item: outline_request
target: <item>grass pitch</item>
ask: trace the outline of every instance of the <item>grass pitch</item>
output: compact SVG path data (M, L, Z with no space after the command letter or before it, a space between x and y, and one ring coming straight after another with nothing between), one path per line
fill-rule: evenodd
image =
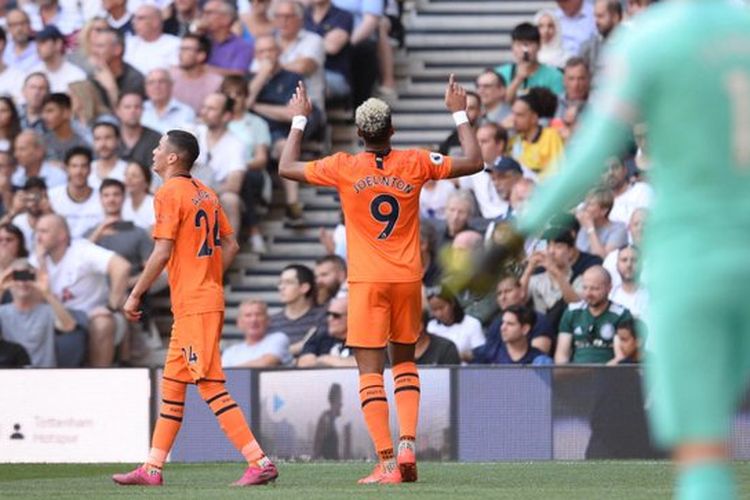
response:
M370 472L372 464L360 463L279 463L280 476L275 485L250 488L229 488L229 484L241 475L244 466L239 463L167 464L164 488L123 487L115 485L109 477L112 473L130 470L129 466L118 465L42 464L37 465L25 464L0 465L0 498L104 499L109 498L177 498L182 499L267 498L316 500L325 499L440 498L543 499L649 499L670 498L672 490L672 466L666 462L620 461L554 462L480 464L420 463L420 482L390 486L358 486L356 480ZM736 465L737 476L743 492L750 492L750 462L741 462Z

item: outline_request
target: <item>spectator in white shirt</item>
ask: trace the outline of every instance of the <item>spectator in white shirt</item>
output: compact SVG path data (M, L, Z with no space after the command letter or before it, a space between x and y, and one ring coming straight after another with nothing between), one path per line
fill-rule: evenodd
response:
M155 221L155 216L153 204L154 196L148 191L152 182L152 175L149 168L135 162L129 162L126 168L125 174L126 198L123 207L123 219L133 221L136 225L145 229L150 233Z
M456 346L463 361L470 361L473 349L485 343L485 338L480 321L472 316L465 314L464 310L455 296L445 288L437 288L428 290L427 296L430 312L433 318L429 322L426 329L428 333L434 334L451 340Z
M69 309L85 313L88 317L88 353L89 365L93 367L106 367L112 365L115 347L124 337L126 326L124 318L114 312L124 304L130 270L128 261L112 252L83 239L72 241L64 217L57 214L50 214L42 217L37 225L37 252L31 259L33 265L48 274L52 293Z
M192 172L194 176L198 178L216 191L232 227L237 233L240 229L242 201L239 195L245 175L247 162L246 149L243 142L227 128L233 118L234 100L223 94L215 93L207 96L200 114L202 125L197 128L196 134L200 148L200 153Z
M23 10L19 9L9 11L5 18L11 38L4 50L3 57L4 62L9 66L17 69L23 73L30 71L32 67L39 63L39 57L37 53L36 44L33 40L33 34L29 17Z
M54 212L66 219L71 239L81 238L87 230L99 224L105 218L100 202L96 193L88 183L88 179L91 172L92 153L90 149L83 147L74 147L65 154L65 169L68 179L67 184L49 190L50 203Z
M134 18L134 27L135 35L126 39L125 61L133 66L144 75L154 68L168 68L176 64L178 59L179 41L177 37L162 32L162 20L160 10L153 5L142 4L136 11Z
M158 68L150 71L146 77L145 87L148 100L144 102L141 124L163 134L172 129L181 129L192 124L195 119L195 112L187 105L174 98L172 94L173 88L173 82L169 73L166 69Z
M593 6L590 2L582 0L557 0L558 7L555 12L561 25L563 48L567 54L576 55L580 53L582 44L597 33L596 28L593 10Z
M629 224L634 211L640 208L648 208L651 202L653 195L653 191L651 187L648 183L641 181L631 182L628 172L628 168L619 159L612 159L609 168L606 178L607 185L613 192L615 197L613 206L609 217L611 221Z
M31 71L38 71L46 74L50 84L51 92L69 93L69 83L86 80L86 73L80 68L64 59L64 35L53 25L49 25L36 35L37 50L40 62L31 68Z
M289 364L292 359L289 349L289 338L283 332L274 332L268 333L269 317L266 303L258 300L246 300L239 307L237 321L237 327L244 335L244 342L234 345L225 350L222 355L222 367L243 367L263 368Z
M22 187L26 182L29 177L40 177L44 179L48 189L58 186L63 185L67 182L67 177L64 171L57 166L45 161L46 149L41 135L33 130L23 130L16 138L14 142L14 151L18 164L11 178L11 184L17 187Z
M104 179L111 178L124 182L127 163L118 156L120 137L119 129L114 123L102 121L97 123L93 127L93 143L96 160L92 162L91 171L88 180L89 186L95 190L98 190L101 183Z
M631 312L633 316L639 319L643 319L647 312L648 306L648 296L647 291L638 283L638 268L640 252L635 246L630 245L617 251L617 273L620 279L618 285L613 286L609 296L610 300L626 307Z
M24 73L14 67L7 65L4 60L0 60L0 93L10 96L18 103L22 97L21 93L24 77ZM5 30L0 27L0 54L3 54L7 45L7 36Z

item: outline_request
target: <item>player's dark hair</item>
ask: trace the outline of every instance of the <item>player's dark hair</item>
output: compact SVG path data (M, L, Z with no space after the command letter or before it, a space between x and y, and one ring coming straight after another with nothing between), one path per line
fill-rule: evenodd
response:
M541 38L539 30L536 26L527 22L516 25L511 34L512 41L529 42L540 44L541 42Z
M315 279L314 272L307 266L300 264L291 264L282 269L282 273L288 270L294 270L298 281L300 285L307 284L309 285L309 289L305 296L307 299L314 300L316 293Z
M521 305L515 305L507 307L504 311L503 309L503 314L508 313L514 314L521 325L527 325L532 329L536 321L536 316L533 310L525 306Z
M110 128L118 139L120 138L120 131L118 126L114 123L110 121L97 121L92 127L92 135L96 130L97 128L104 127Z
M100 194L107 188L112 187L116 187L124 194L126 189L124 183L116 179L107 178L102 181L99 190Z
M64 157L64 164L67 166L72 158L75 156L85 156L89 165L93 160L93 154L90 148L83 146L74 146L66 151Z
M42 106L52 103L64 109L69 110L72 108L72 104L71 99L67 94L55 92L47 95L43 100Z
M192 134L188 132L180 130L171 130L166 133L168 142L175 150L175 151L182 161L182 165L188 170L190 170L195 162L199 155L199 146L196 137Z
M330 254L331 255L326 255L316 260L316 265L320 265L326 263L331 263L335 265L338 269L342 271L347 272L347 263L343 258L338 255Z
M11 223L8 223L0 225L0 231L4 231L9 233L13 235L18 241L18 253L16 258L25 258L29 256L28 250L26 247L25 238L23 233L20 228L15 225Z

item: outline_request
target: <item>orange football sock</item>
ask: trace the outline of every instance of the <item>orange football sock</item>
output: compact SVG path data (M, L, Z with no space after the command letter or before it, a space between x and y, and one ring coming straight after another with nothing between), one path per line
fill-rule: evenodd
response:
M198 389L201 396L206 402L217 418L221 428L231 442L243 455L249 465L259 464L265 459L265 455L256 440L249 427L242 411L226 389L224 383L203 381L198 383Z
M172 380L162 379L162 399L159 416L157 420L152 438L152 444L148 459L146 463L147 467L161 469L180 429L183 417L186 388L186 384Z
M392 460L394 455L392 440L389 427L389 412L382 374L371 373L359 375L360 389L359 393L365 421L376 451L381 461Z
M420 396L420 380L415 362L404 362L393 366L392 371L395 386L394 393L400 429L400 440L415 440L418 420Z

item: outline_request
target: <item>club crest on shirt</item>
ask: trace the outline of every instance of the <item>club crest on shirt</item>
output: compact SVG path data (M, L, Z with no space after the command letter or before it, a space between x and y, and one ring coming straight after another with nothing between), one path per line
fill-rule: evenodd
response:
M600 335L602 339L608 341L614 339L615 330L613 325L609 323L606 323L601 326L600 331Z

